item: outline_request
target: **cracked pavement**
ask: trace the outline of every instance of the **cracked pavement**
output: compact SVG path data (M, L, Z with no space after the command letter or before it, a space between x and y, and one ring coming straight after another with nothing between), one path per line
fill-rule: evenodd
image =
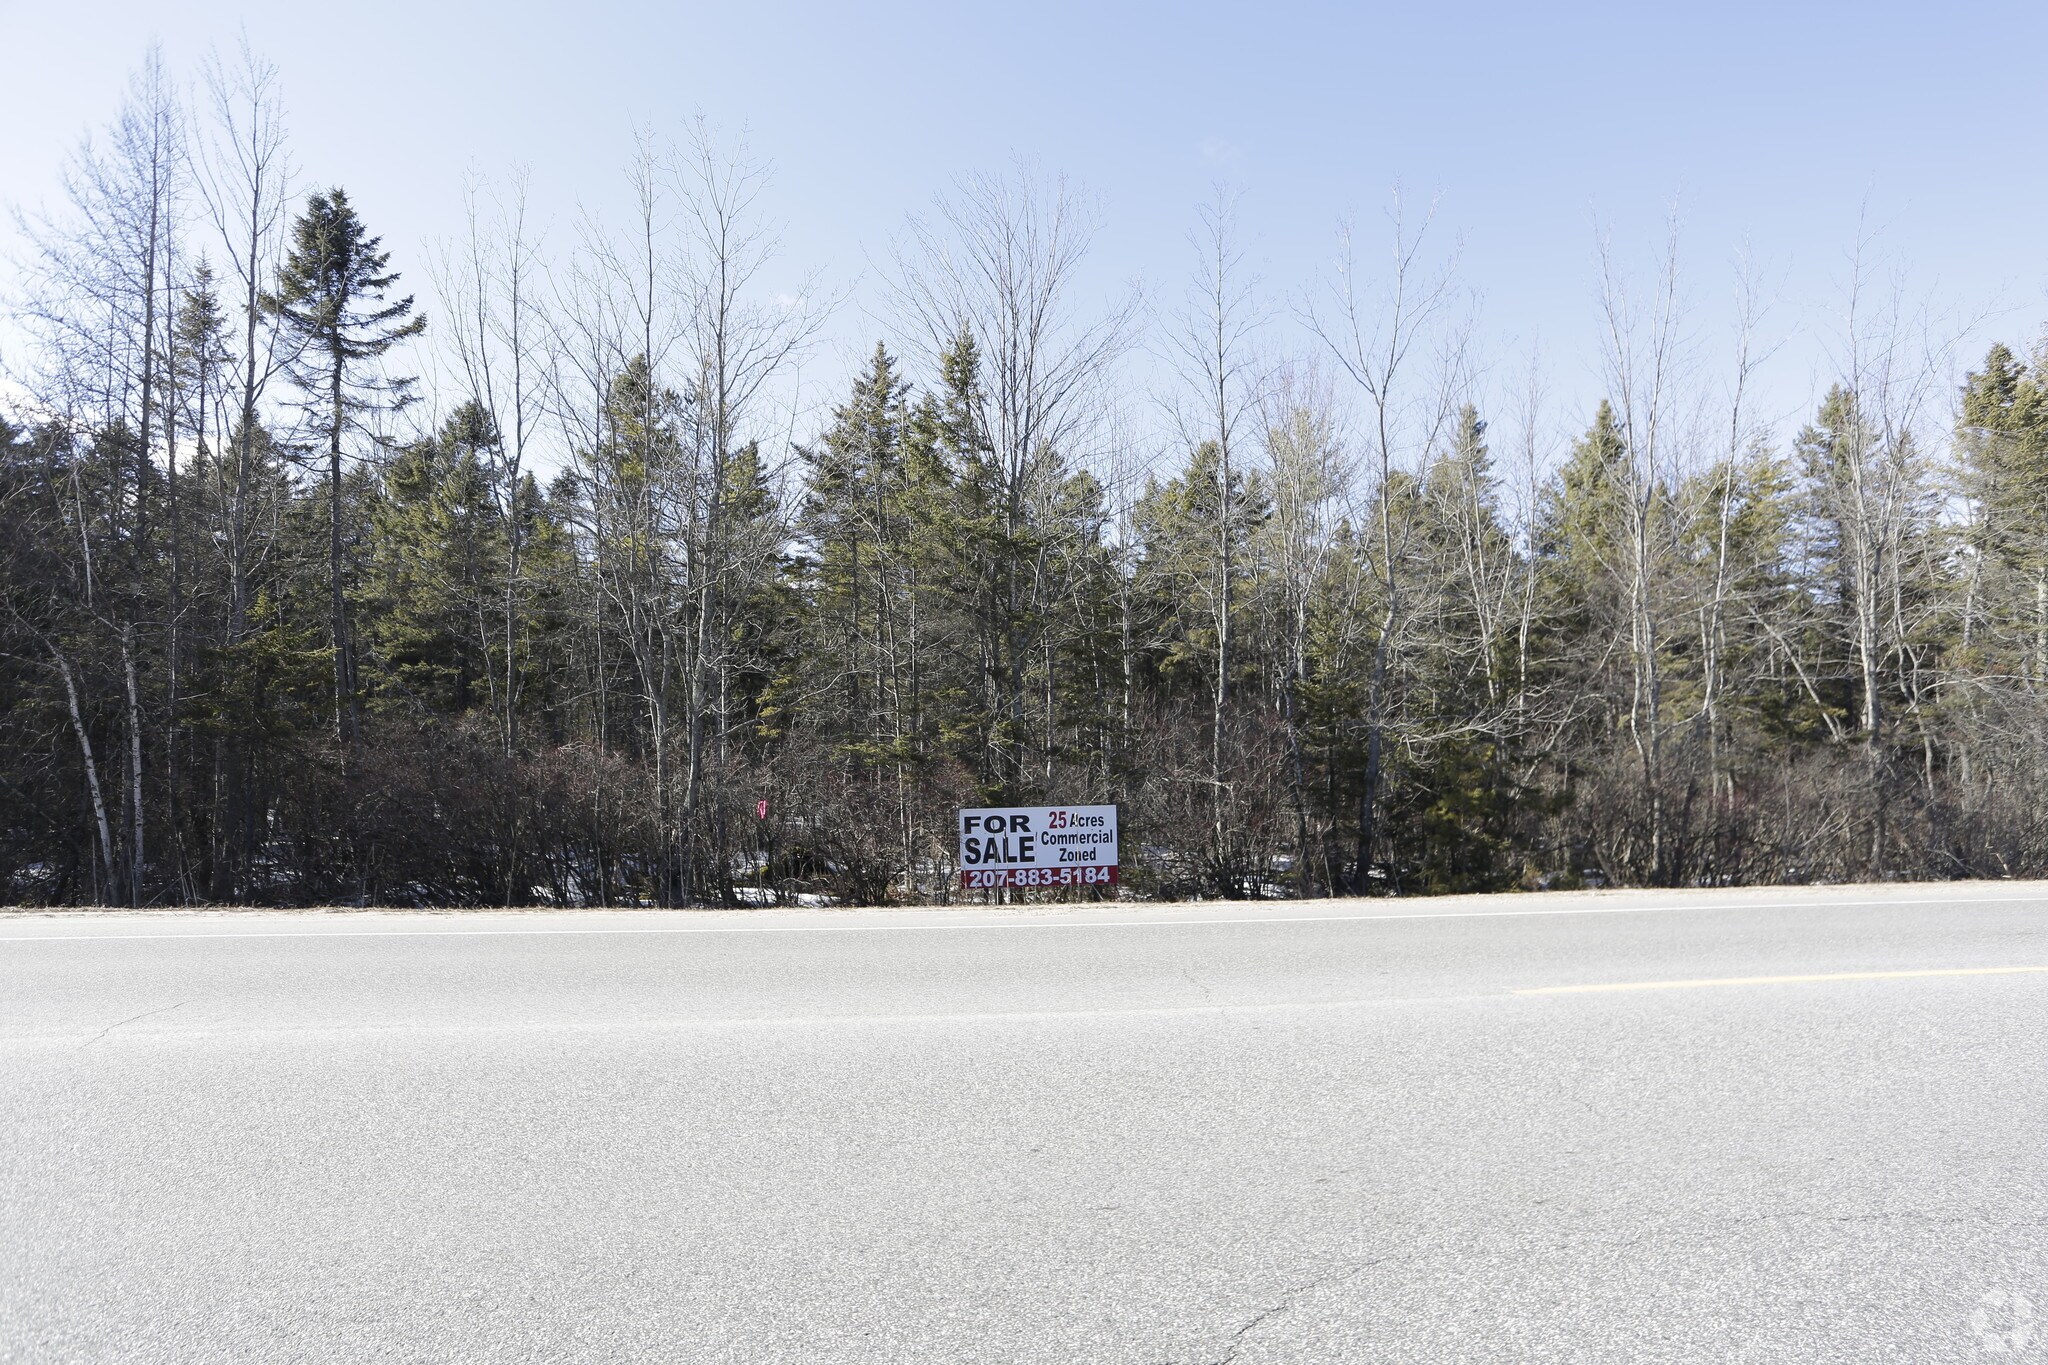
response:
M1257 1365L1273 1362L2048 1361L2048 973L1829 979L1847 974L2048 966L2048 888L2012 884L1052 911L0 916L0 1362L966 1362ZM1518 989L1676 981L1697 986L1529 996Z

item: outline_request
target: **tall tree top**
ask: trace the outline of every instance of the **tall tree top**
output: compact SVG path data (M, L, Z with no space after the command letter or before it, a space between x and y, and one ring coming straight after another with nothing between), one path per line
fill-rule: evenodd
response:
M426 316L414 314L414 296L389 297L401 275L389 268L389 253L381 249L381 238L369 234L342 188L312 195L292 226L290 247L280 267L276 289L265 297L265 304L302 339L346 360L375 359L399 341L418 335L425 330Z

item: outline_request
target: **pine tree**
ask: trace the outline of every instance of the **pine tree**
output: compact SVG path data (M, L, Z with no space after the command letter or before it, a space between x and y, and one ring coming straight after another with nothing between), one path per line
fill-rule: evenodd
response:
M1588 430L1575 442L1566 461L1541 492L1531 536L1541 605L1534 684L1540 687L1562 687L1575 678L1581 694L1571 698L1571 709L1593 721L1596 734L1608 731L1618 706L1612 644L1627 627L1625 585L1629 562L1627 446L1611 403L1602 401Z
M174 438L180 430L192 436L194 450L188 477L215 453L224 426L229 375L234 358L228 343L226 315L219 298L211 265L202 259L195 267L190 285L180 292L171 339L167 377L178 402L168 421Z
M375 364L399 343L422 334L427 319L415 313L413 296L390 297L400 275L391 269L380 238L369 234L341 188L311 195L292 225L290 243L274 290L264 297L264 306L280 320L292 352L287 370L304 395L304 407L321 436L326 462L329 527L329 631L333 654L335 732L346 743L357 735L357 690L343 567L344 451L352 432L379 439L369 422L411 404L414 379L387 375Z
M372 513L372 578L366 592L370 613L363 633L382 675L397 693L446 714L461 715L479 706L499 676L491 661L496 635L490 619L504 560L505 529L499 504L488 484L488 452L499 438L487 412L475 403L465 403L447 420L438 436L407 445L384 475Z
M1574 444L1570 456L1545 493L1539 515L1539 551L1549 563L1560 600L1588 604L1612 594L1604 585L1620 572L1625 548L1624 516L1627 502L1626 445L1611 403L1603 399L1587 432Z
M942 516L929 523L937 548L936 591L938 610L952 626L948 640L952 748L973 772L980 800L993 801L1014 790L1021 774L1017 720L1023 697L1020 671L1012 662L1022 652L1016 557L1026 549L1019 536L1022 524L1009 508L1004 467L978 420L982 404L981 353L973 335L963 330L939 358L939 385L919 408L915 423L916 458L926 470L943 469L951 491Z
M820 674L812 696L830 701L844 744L870 756L887 747L902 718L887 715L900 690L892 688L890 672L900 661L896 637L904 623L905 457L903 448L908 426L907 384L897 376L893 359L878 345L867 370L856 379L847 402L835 410L833 425L819 442L801 450L807 474L800 524L811 559L814 633L809 653Z
M1814 418L1795 438L1794 448L1805 478L1804 548L1813 591L1829 621L1829 662L1838 682L1852 687L1857 726L1868 744L1876 744L1886 720L1882 679L1892 644L1893 615L1885 610L1886 587L1897 575L1900 558L1900 499L1906 491L1897 485L1897 452L1889 451L1853 392L1838 384L1827 394Z
M1163 483L1151 483L1134 513L1142 545L1137 571L1160 641L1159 667L1167 684L1191 698L1207 694L1216 663L1221 621L1227 603L1233 615L1242 615L1242 599L1257 566L1241 553L1233 558L1229 582L1219 578L1217 546L1224 514L1219 449L1211 440L1197 444L1182 472ZM1233 545L1245 546L1258 534L1270 513L1270 501L1262 478L1233 469L1227 498Z
M1969 540L1977 558L1971 618L1981 613L1988 617L1995 648L2001 645L2017 656L2005 662L2040 685L2048 685L2048 365L2025 366L2003 343L1992 346L1982 370L1969 375L1962 393L1957 442L1967 490L1976 510ZM1965 627L1975 632L1974 618Z
M1419 510L1423 531L1418 557L1427 560L1424 605L1433 619L1433 630L1456 674L1462 723L1472 722L1479 708L1500 704L1506 691L1505 616L1519 566L1512 541L1500 515L1498 484L1487 439L1487 423L1469 402L1458 413L1450 446L1427 470L1421 485Z

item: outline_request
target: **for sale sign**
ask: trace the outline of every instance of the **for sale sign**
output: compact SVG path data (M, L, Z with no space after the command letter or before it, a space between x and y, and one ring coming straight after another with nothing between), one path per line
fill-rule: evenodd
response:
M1005 887L1075 887L1116 885L1118 878L1118 826L1116 805L968 809L959 812L959 863L962 888L974 889Z

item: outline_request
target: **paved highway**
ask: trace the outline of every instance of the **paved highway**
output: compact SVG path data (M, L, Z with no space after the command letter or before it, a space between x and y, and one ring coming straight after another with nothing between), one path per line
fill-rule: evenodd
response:
M0 917L0 1362L1000 1362L1256 1365L1261 1362L2048 1361L2048 886L1997 885L1038 912L12 915Z

